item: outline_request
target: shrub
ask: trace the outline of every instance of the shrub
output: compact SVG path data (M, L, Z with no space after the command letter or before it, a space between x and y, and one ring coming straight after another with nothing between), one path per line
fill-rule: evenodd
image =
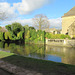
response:
M21 31L17 34L17 39L23 39L23 33L25 32Z
M5 39L6 41L9 37L10 36L10 32L5 32Z
M12 33L14 32L5 32L5 40L9 40L7 39L12 40L16 40L17 37Z
M29 29L31 30L28 30L27 34L25 31L25 42L31 42L29 41L36 43L39 41L44 41L44 31L39 30L37 31L33 29Z
M67 39L65 38L71 39L69 35L60 34L56 34L46 33L45 37L49 39Z
M4 42L0 42L0 48L3 48Z
M4 40L4 32L0 32L0 40Z

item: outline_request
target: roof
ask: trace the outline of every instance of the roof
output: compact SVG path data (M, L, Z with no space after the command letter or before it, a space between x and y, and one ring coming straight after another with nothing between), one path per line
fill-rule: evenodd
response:
M75 16L75 5L73 8L66 13L65 12L64 16L61 17L64 17L71 16Z
M51 29L48 28L44 30L46 31L44 32L51 32L56 31L60 32L61 30L62 29L50 28Z

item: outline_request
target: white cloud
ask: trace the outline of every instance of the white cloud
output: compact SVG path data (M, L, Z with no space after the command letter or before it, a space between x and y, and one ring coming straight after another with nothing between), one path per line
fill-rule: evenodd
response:
M27 25L32 25L32 20L30 19L22 19L24 20L20 19L16 19L15 17L19 15L15 12L16 10L19 11L20 14L25 15L37 9L38 9L46 4L50 3L48 2L53 0L21 0L23 1L18 3L13 3L13 5L12 7L9 3L5 2L1 2L1 1L5 1L4 0L0 0L0 7L0 12L5 12L6 18L7 16L10 21L5 21L1 24L3 25L10 24L14 22L18 22L22 24L22 25L29 24ZM50 21L50 27L53 28L53 27L57 28L61 28L61 18L56 18L58 19L52 19L48 20ZM16 20L13 19L14 17L15 19ZM0 14L0 16L1 16L1 15Z
M50 0L22 0L22 2L12 4L14 5L12 6L18 10L20 14L25 15L23 14L28 14L33 11L39 8L48 3L49 3Z
M48 2L52 0L22 0L22 2L15 3L14 2L12 7L10 4L11 3L5 2L7 0L0 0L0 12L4 12L6 17L8 17L9 20L12 19L18 15L20 15L15 11L18 11L21 15L25 15L30 13L35 10L43 6L45 6L43 5L50 3ZM1 14L0 17L2 16Z
M7 21L3 22L3 25L7 24L5 25L10 24L11 24L15 22L18 22L22 24L23 25L27 25L28 23L29 26L33 26L33 24L32 19L22 19L24 20L20 19L16 19L18 20ZM56 28L61 29L61 18L56 18L58 19L49 19L50 23L50 28Z
M4 13L4 15L0 14L0 17L7 17L8 20L9 18L9 20L15 17L16 17L17 13L16 15L15 10L13 7L11 7L9 3L5 2L0 2L0 13Z
M61 24L62 26L61 22L62 24L62 19L60 18L55 18L57 19L52 19L48 20L50 21L50 27L53 28L60 28L61 29L62 28Z
M15 22L21 23L23 25L27 25L27 24L31 26L32 24L32 19L22 19L24 20L20 19L16 19L18 20L6 21L5 20L2 24L2 25L6 25L11 24Z

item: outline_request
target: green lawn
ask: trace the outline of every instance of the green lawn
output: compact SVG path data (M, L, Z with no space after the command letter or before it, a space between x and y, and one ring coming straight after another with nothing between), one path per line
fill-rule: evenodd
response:
M0 51L0 59L6 57L7 57L15 54L11 53Z
M3 60L13 64L19 66L23 68L37 71L43 73L43 75L50 75L52 72L52 75L75 75L75 65L69 65L61 63L58 63L50 61L45 60L37 59L26 57L21 56L13 54L14 53L9 53L0 51L0 58Z

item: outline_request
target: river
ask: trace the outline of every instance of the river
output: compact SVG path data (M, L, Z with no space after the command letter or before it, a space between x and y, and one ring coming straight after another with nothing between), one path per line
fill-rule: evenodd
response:
M63 47L55 46L45 45L31 44L22 44L10 43L6 43L0 42L0 49L1 51L5 51L8 52L13 53L27 57L30 57L40 59L48 60L56 62L59 62L63 63L75 65L75 48L69 47Z

